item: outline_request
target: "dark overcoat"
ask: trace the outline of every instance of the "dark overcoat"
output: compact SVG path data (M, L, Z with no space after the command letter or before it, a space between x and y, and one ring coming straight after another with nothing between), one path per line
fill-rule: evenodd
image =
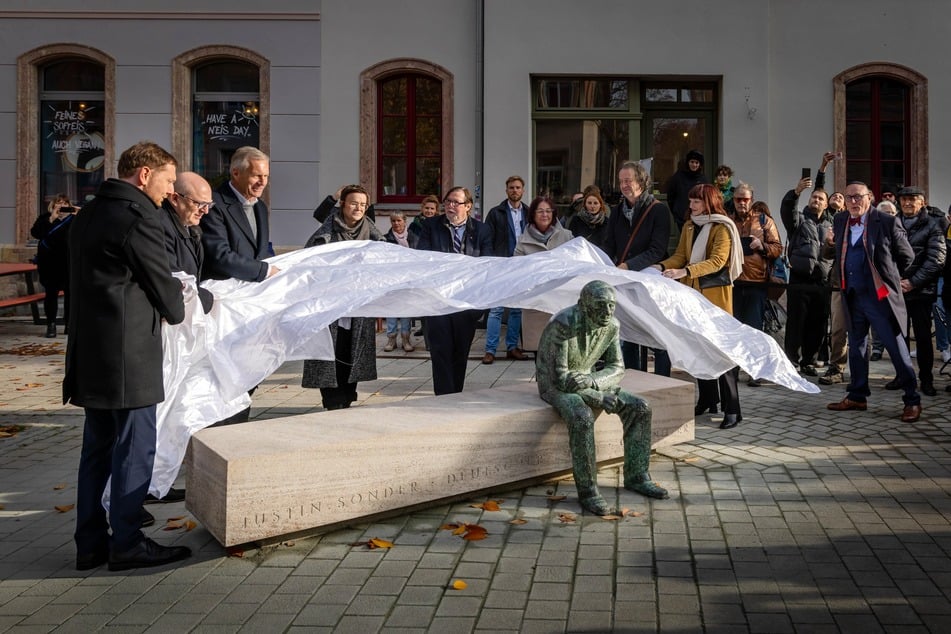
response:
M907 337L907 313L900 282L905 272L914 260L914 253L901 222L895 217L872 208L867 213L865 232L871 263L877 271L888 290L887 305L894 316L903 335ZM834 258L840 260L850 214L837 214L834 219ZM850 323L847 302L843 302L842 306L846 313L846 323ZM841 266L837 266L836 271L841 277ZM835 282L841 285L841 278Z
M255 237L242 205L229 182L225 182L213 192L214 205L202 219L200 224L206 260L202 273L204 279L234 279L259 282L266 278L269 268L268 263L261 261L270 256L267 206L260 199L254 204L254 213L258 230Z
M356 317L350 319L351 325L351 347L350 351L351 363L348 382L353 383L377 379L376 355L376 318ZM337 383L336 362L328 360L305 360L302 377L302 388L318 388L339 387ZM342 240L342 235L333 231L335 223L331 216L308 241L308 247ZM338 320L330 324L330 331L336 351L337 344ZM383 241L383 236L371 222L370 240Z
M124 181L109 179L101 185L94 200L86 204L73 221L69 237L71 305L68 318L70 334L67 345L63 400L78 406L97 409L141 408L164 401L163 376L162 320L175 324L182 322L185 316L181 282L171 275L159 216L161 212L141 190Z
M204 257L200 228L196 226L184 227L170 204L167 200L163 204L160 216L165 236L165 244L171 270L185 272L195 277L196 282L200 280ZM208 313L211 309L213 304L213 294L205 288L198 286L198 293L204 312Z

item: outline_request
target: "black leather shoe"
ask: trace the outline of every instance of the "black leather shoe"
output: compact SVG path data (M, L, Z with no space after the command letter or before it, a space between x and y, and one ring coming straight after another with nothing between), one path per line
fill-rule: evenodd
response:
M76 570L81 571L90 570L98 567L106 563L109 558L109 552L107 547L102 549L88 553L78 553L76 560Z
M718 411L717 404L713 404L708 406L703 404L698 403L695 407L695 415L699 416L703 414L708 411L712 414L716 414Z
M926 395L930 397L937 395L937 391L934 387L933 384L929 383L922 382L921 387L921 392Z
M158 498L151 494L147 494L144 504L166 503L173 503L183 501L185 498L185 489L170 488L164 497Z
M145 538L129 550L110 553L108 561L108 570L113 571L119 571L140 568L158 566L182 560L191 556L191 549L182 546L172 547L161 546L149 538Z
M151 526L155 524L155 518L153 515L143 508L142 508L140 513L141 525L142 528Z
M882 359L882 353L880 352L873 352L871 355L870 360L873 361L878 361Z
M723 421L720 423L719 428L722 429L730 429L736 427L742 420L742 416L737 414L725 414Z
M45 337L48 338L56 338L57 334L56 329L56 324L48 324L47 327Z

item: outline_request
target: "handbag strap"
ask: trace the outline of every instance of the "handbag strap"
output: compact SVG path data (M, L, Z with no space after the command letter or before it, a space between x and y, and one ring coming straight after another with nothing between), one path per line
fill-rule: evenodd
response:
M652 209L658 202L656 198L647 208L642 215L634 228L625 248L621 256L616 263L618 265L625 261L633 241L644 221Z

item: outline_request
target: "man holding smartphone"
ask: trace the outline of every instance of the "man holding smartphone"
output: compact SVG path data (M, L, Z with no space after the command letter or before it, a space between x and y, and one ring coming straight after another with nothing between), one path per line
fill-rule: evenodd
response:
M823 257L822 247L831 228L831 218L825 213L828 205L828 194L818 187L814 189L807 206L801 211L798 206L799 197L804 190L813 186L808 168L804 168L802 176L797 185L784 196L781 206L781 217L789 239L788 256L790 267L790 277L787 289L787 320L784 347L789 359L806 376L818 376L815 365L822 340L826 332L830 313L830 297L828 282L833 256ZM824 181L824 172L820 172Z

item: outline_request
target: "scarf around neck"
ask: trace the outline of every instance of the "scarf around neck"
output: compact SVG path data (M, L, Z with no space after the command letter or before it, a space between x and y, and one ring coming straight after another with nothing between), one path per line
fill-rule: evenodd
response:
M545 232L541 232L534 224L529 224L526 226L526 230L532 238L547 246L548 241L554 233L556 226L555 222L552 223Z
M720 224L725 225L730 234L731 248L729 259L727 264L731 281L736 279L742 273L744 260L739 233L734 222L727 216L720 214L708 214L710 215L691 216L691 220L695 227L696 235L691 252L689 263L694 264L707 259L707 243L713 224Z
M367 216L363 216L354 227L349 227L346 223L341 212L338 211L333 214L333 233L337 235L339 240L370 240L371 223L369 221Z

